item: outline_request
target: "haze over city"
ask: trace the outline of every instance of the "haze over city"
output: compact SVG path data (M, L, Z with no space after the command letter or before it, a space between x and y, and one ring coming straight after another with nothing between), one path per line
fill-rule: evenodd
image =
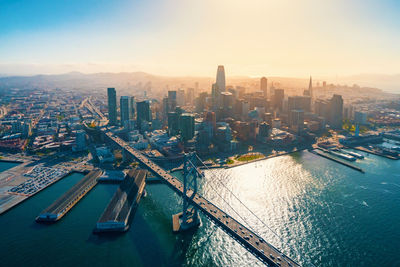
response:
M0 0L0 266L267 266L272 267L399 266L400 170L400 6L399 1L345 0L141 0L58 0Z

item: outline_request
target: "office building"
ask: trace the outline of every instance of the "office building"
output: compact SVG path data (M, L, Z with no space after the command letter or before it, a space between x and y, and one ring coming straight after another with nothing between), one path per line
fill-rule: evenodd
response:
M217 70L216 83L221 93L226 91L225 76L224 66L220 65L219 65Z
M170 136L174 136L178 134L179 132L179 114L176 112L169 112L168 115L168 135Z
M272 106L275 110L279 110L282 111L283 107L284 93L284 89L274 89L274 93L273 97Z
M149 101L140 101L142 102L137 102L137 124L139 129L143 128L142 127L142 123L145 122L151 122L152 119L150 105Z
M115 88L109 88L107 89L108 101L108 113L109 121L110 125L116 125L117 123L117 107L116 96L116 92Z
M330 115L330 103L327 101L321 99L317 99L315 102L314 107L315 105L315 113L321 117L325 118L325 120L328 120Z
M204 93L200 93L198 97L195 100L195 108L196 112L200 113L204 111L206 108L206 104L208 95L207 92L202 92Z
M291 130L297 133L301 133L303 131L304 127L304 111L300 109L301 110L291 110L290 113L290 119L289 126Z
M185 105L185 91L183 89L179 89L177 92L176 97L176 101L178 106L182 106L181 107Z
M342 128L343 118L343 100L341 95L334 94L330 101L330 113L329 124L331 128L336 129L340 129Z
M185 98L186 98L185 100L187 104L192 105L193 105L195 93L195 89L193 88L187 88Z
M180 132L182 140L186 142L187 141L193 139L195 131L195 120L193 115L192 114L184 113L179 117L179 124Z
M310 112L311 110L311 97L307 96L289 96L288 99L288 113L289 115L291 110L300 109L306 112Z
M135 101L133 96L131 96L130 99L130 107L131 105L130 114L130 118L133 119L135 118Z
M174 111L177 105L177 91L168 91L168 111Z
M129 120L133 119L132 118L132 105L131 107L132 101L130 96L121 96L120 101L120 107L121 121L121 125L125 127L129 124Z
M267 98L268 96L267 81L268 81L266 77L262 77L260 80L260 91L264 92L263 93L264 98Z

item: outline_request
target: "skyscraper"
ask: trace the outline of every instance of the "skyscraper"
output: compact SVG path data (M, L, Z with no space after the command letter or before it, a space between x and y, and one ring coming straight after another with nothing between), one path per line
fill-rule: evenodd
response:
M121 120L121 124L122 126L126 126L132 118L132 108L131 103L132 105L132 100L130 96L121 96L120 101L120 106Z
M176 97L176 101L178 106L182 106L181 107L185 105L185 93L184 89L179 89L177 92Z
M290 129L298 133L302 132L304 128L304 111L300 109L301 110L297 110L295 109L290 111L290 118L289 123Z
M329 125L334 129L340 129L342 128L343 114L343 100L341 95L334 94L331 100L330 101L330 114Z
M264 94L264 98L267 98L268 93L267 90L267 81L268 81L266 77L262 77L260 80L260 92L261 90Z
M283 108L284 93L284 89L274 89L274 94L272 104L275 110L278 109L278 110L282 110Z
M130 114L131 112L130 117L132 119L134 119L135 115L135 101L133 96L131 97L130 98L131 105Z
M141 128L142 122L147 121L147 122L151 122L152 118L151 119L151 114L150 103L147 101L140 101L142 102L137 102L137 124L139 129Z
M115 88L109 88L107 89L108 101L108 113L109 121L110 125L116 125L117 121L117 111L116 96L116 92Z
M169 136L174 136L178 134L179 132L179 114L176 112L169 112L168 115L168 132Z
M288 99L288 114L290 114L291 110L295 110L300 109L306 112L310 112L311 110L311 98L308 96L289 96Z
M168 91L168 111L174 111L177 105L177 91Z
M310 75L309 85L308 89L309 93L309 95L311 98L312 100L313 98L313 93L312 82L312 78Z
M220 97L221 91L219 89L218 85L215 83L213 83L212 86L212 90L211 94L212 98L212 108L215 112L217 110L220 104Z
M194 137L195 129L195 124L194 115L186 113L183 113L179 118L179 126L182 139L186 142Z
M219 92L224 92L226 91L225 76L224 66L223 65L219 65L217 70L216 83L218 87Z

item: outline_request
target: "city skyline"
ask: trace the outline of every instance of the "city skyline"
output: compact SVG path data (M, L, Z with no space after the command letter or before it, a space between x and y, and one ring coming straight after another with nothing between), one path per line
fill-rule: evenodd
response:
M264 266L290 267L311 266L400 266L398 223L400 219L400 49L400 2L393 0L279 0L145 0L57 0L2 0L0 6L0 228L5 229L0 240L2 266Z
M400 55L397 48L400 43L398 32L399 23L396 18L400 5L394 1L326 1L322 2L309 0L296 3L289 1L253 1L245 4L226 1L192 1L188 3L180 1L122 1L110 3L105 1L97 2L59 1L55 3L48 1L33 4L26 1L17 2L7 1L2 3L0 24L2 41L0 45L0 73L7 75L45 74L79 71L87 73L100 72L122 72L141 71L168 76L185 75L214 77L210 66L223 64L231 75L244 75L260 77L266 75L304 77L311 75L316 76L354 75L362 73L395 74L400 68Z

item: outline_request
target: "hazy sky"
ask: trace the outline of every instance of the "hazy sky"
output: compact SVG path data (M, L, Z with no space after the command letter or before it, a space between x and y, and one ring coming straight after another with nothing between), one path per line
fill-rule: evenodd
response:
M228 75L273 76L343 75L363 73L400 73L400 1L369 0L178 0L18 0L0 0L0 73L26 74L43 73L60 73L74 70L86 72L111 71L141 71L166 75L177 75L214 76L217 65L224 64Z

